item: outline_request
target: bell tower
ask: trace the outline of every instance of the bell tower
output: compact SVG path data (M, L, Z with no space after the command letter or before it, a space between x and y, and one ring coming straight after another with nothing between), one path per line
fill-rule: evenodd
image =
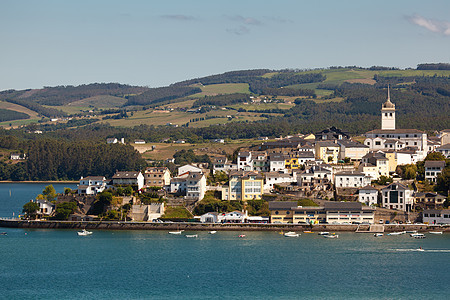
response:
M388 86L388 92L387 101L382 105L381 114L381 129L384 130L395 130L395 106L390 100L390 95L389 84Z

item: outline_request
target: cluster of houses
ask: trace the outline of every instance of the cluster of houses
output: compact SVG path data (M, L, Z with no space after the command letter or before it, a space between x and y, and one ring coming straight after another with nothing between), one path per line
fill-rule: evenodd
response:
M436 137L428 137L426 133L415 129L395 129L395 105L390 101L389 90L387 100L381 107L381 128L366 133L363 143L352 140L348 133L334 127L312 134L294 136L274 141L264 141L261 145L238 153L236 162L229 162L225 156L212 157L212 165L202 164L179 166L177 176L173 177L166 167L149 167L142 173L138 171L117 172L110 180L103 177L91 177L81 178L77 193L84 195L94 195L111 186L135 185L139 191L149 187L161 187L171 194L182 196L186 199L196 201L202 200L208 188L220 191L222 200L240 200L244 201L262 199L263 193L270 193L280 189L296 192L303 196L312 197L331 198L336 196L350 194L356 202L337 202L319 207L300 207L288 202L270 202L271 222L290 223L309 223L324 222L331 223L374 222L374 206L378 204L382 207L407 212L411 212L416 206L426 210L443 209L445 197L432 192L423 193L414 191L410 185L398 181L379 189L371 186L371 182L383 176L388 177L395 174L397 166L411 164L424 160L428 153L436 151L442 153L446 158L450 157L450 130L441 131ZM208 220L214 222L247 222L252 219L243 212L232 214L220 214L210 213L201 217L202 221ZM425 161L425 179L434 184L438 176L445 167L445 161ZM229 177L228 183L220 187L209 187L206 180L209 173L225 172ZM449 215L444 213L442 219ZM151 219L148 213L146 218Z

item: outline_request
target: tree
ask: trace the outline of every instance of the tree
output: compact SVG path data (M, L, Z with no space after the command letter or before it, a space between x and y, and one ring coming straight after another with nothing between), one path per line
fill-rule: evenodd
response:
M72 191L72 189L68 188L64 188L64 193L65 195L69 195Z
M440 191L447 194L448 195L450 188L450 166L446 166L438 176L436 181L436 185L435 189L438 191Z
M43 198L46 200L50 201L54 201L56 199L57 193L56 195L56 191L53 186L54 185L49 185L45 187L42 193Z
M35 218L36 215L38 210L40 209L39 204L38 204L34 202L30 201L31 202L27 202L23 207L23 208L22 212L25 213L28 219Z
M446 159L446 158L442 153L438 152L431 152L426 156L425 161L445 161Z
M73 202L62 202L57 204L56 207L55 211L55 215L53 218L53 219L60 220L67 220L70 215L74 213L77 208L77 203L72 201Z

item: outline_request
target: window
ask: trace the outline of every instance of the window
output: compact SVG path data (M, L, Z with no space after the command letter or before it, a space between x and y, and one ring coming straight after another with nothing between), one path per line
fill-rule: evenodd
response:
M377 146L381 145L381 142L380 141L375 141L375 145L379 145Z

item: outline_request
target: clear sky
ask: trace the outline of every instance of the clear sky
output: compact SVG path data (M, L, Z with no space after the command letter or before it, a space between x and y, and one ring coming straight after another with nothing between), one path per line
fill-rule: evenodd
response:
M236 70L263 68L275 69L294 68L300 69L355 65L365 67L376 65L415 68L418 63L433 62L450 62L450 0L423 0L312 0L308 1L296 0L122 0L0 0L0 90L35 88L46 86L86 84L96 82L109 82L156 87L170 84L178 81Z

